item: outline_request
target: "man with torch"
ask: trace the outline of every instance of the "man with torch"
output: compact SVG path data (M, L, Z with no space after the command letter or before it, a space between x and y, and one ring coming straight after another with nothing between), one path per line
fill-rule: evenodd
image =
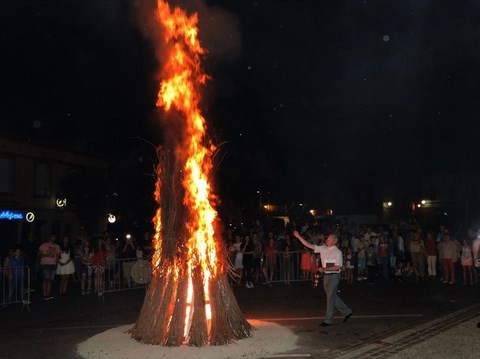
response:
M324 274L323 281L327 301L325 320L319 325L322 327L327 327L333 324L334 309L337 308L344 317L343 322L346 322L353 314L352 310L348 307L338 295L337 291L341 276L341 271L343 267L343 258L342 253L337 246L338 238L337 236L330 234L327 238L324 245L321 246L309 243L296 231L292 233L303 245L311 249L316 253L320 253L321 265L317 270Z

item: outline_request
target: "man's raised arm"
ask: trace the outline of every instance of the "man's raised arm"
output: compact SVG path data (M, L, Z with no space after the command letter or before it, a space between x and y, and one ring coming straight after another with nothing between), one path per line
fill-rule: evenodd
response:
M312 244L306 241L298 232L299 231L294 231L293 234L303 245L313 250L315 249L315 246Z

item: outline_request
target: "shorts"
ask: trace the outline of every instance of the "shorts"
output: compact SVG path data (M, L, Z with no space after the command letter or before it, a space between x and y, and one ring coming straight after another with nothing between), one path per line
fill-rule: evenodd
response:
M42 277L44 281L54 281L56 273L57 267L57 265L41 265L41 269Z
M473 265L473 261L470 257L469 259L462 259L461 261L461 265L464 266L471 266Z
M94 267L93 265L94 273L103 273L105 269L105 267L97 265L95 265Z
M80 272L83 276L84 274L90 276L91 276L93 272L93 269L91 265L87 265L82 263L81 266L81 270Z

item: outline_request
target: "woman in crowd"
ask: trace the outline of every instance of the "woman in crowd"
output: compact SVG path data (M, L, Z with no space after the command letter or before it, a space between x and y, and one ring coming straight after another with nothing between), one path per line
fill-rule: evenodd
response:
M73 273L75 273L74 256L74 249L69 236L65 235L62 240L60 244L61 253L57 265L57 270L56 274L60 276L60 287L59 289L60 295L65 295L67 291L69 280Z
M463 275L463 284L466 285L468 284L468 280L470 281L470 285L473 286L475 285L473 274L473 262L472 249L467 239L463 239L463 244L461 250L461 263Z
M93 270L92 265L93 253L89 243L85 241L82 254L81 261L81 291L82 295L90 294L91 288Z

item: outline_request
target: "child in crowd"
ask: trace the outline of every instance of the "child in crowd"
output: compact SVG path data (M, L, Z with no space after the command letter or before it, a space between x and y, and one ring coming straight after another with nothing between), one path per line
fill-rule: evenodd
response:
M374 244L370 244L367 251L366 256L367 276L368 280L368 284L374 284L377 271L378 263L378 258L377 254L375 250Z
M404 283L417 283L418 281L418 273L415 267L409 262L399 261L397 270L395 272L395 277L399 282Z
M81 291L82 295L90 294L91 288L92 277L93 269L92 265L93 253L89 244L85 243L81 258Z
M8 302L14 302L23 301L24 283L24 271L25 261L22 254L21 250L17 247L11 254L6 266L6 272L10 281L8 296Z
M290 247L286 246L284 250L283 257L283 268L285 284L290 285L291 274L292 270L292 254L290 251Z
M95 292L99 295L97 296L102 296L104 291L104 276L106 261L106 255L105 244L103 238L97 242L95 250L91 261L94 274L94 280Z
M352 284L353 282L353 274L354 270L353 259L353 251L352 247L348 247L346 251L345 262L346 280L348 284Z
M311 250L304 246L301 257L301 262L302 278L304 279L308 279L310 278L311 266Z

